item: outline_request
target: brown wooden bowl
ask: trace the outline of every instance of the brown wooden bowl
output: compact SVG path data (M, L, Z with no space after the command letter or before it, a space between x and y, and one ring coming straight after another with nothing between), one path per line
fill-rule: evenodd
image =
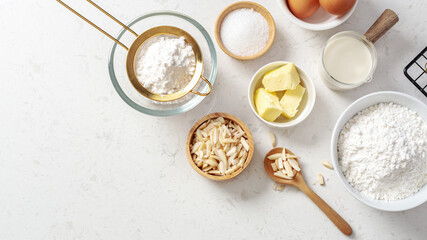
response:
M215 28L215 37L218 44L221 49L228 55L236 59L243 60L248 60L255 59L259 57L269 50L272 45L274 41L276 30L275 23L273 18L269 12L262 6L256 3L248 1L243 1L241 2L237 2L230 5L221 12L216 21ZM269 28L269 34L268 41L265 47L259 52L253 55L249 56L239 56L232 53L228 50L224 46L222 41L220 31L221 33L221 26L224 19L229 13L235 10L242 8L248 8L258 12L265 18L268 24Z
M231 179L235 177L241 173L249 164L253 156L254 150L254 144L253 137L248 127L238 118L230 114L224 113L213 113L205 116L196 122L192 127L189 132L186 143L186 154L189 162L193 169L201 175L209 179L217 181L221 181ZM195 163L192 158L190 147L191 142L194 136L195 132L199 126L210 119L219 118L217 117L222 117L225 119L233 120L232 121L239 125L246 134L248 138L249 149L247 158L245 162L241 168L229 175L220 176L214 175L209 174L201 170Z

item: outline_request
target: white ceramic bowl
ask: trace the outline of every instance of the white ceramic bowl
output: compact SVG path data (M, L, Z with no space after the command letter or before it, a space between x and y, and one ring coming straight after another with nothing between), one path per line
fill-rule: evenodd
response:
M358 0L356 1L354 5L350 10L350 11L343 15L339 16L330 14L325 11L320 6L316 13L308 18L300 19L294 16L290 10L287 4L287 0L277 0L280 7L290 21L305 29L320 31L321 30L325 30L333 28L341 24L347 20L353 13L357 6Z
M299 110L295 117L291 119L286 119L282 116L278 117L284 120L280 122L271 122L267 121L260 117L256 110L254 102L254 94L257 88L262 87L262 79L265 73L280 67L286 64L291 63L286 61L276 61L263 66L254 74L249 85L248 92L248 96L249 104L254 114L263 122L273 127L284 128L291 127L296 125L301 122L309 115L313 108L315 103L316 94L314 85L310 77L300 68L296 65L297 70L301 79L301 83L306 89L304 96L299 107Z
M346 189L354 197L363 203L369 206L380 210L389 211L402 211L410 209L420 205L427 201L427 185L423 186L420 191L411 196L404 199L393 201L377 200L373 200L363 195L357 190L352 187L348 182L341 170L338 162L337 143L340 131L343 127L355 114L368 107L383 102L394 102L417 112L422 119L427 122L427 105L415 98L406 94L390 91L384 91L372 93L360 98L351 104L341 115L337 122L333 131L331 143L331 149L332 163L335 171L339 179Z

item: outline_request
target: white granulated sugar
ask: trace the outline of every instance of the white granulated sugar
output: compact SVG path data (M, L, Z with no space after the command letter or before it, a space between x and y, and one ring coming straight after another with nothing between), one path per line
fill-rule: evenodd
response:
M136 75L141 84L148 90L154 93L161 94L170 94L178 91L184 88L192 78L195 70L195 56L192 47L187 43L183 37L177 37L161 35L153 38L143 45L138 53L135 68Z
M226 49L232 53L239 56L251 56L261 51L266 45L268 41L269 31L268 23L262 15L252 9L242 8L231 12L225 17L222 23L220 35L221 35L221 39Z
M381 103L364 109L347 122L340 133L338 146L339 164L346 178L352 186L363 194L373 199L386 200L396 200L405 198L414 194L427 182L427 124L412 110L394 103Z

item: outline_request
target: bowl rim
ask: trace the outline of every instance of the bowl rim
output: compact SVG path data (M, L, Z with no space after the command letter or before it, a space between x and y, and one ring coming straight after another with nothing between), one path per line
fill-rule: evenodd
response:
M274 19L271 14L266 8L259 4L254 2L248 1L239 1L227 6L228 7L224 8L218 16L215 23L214 32L215 38L218 45L222 51L231 57L240 60L252 60L257 58L265 54L271 47L274 41L276 33L276 28ZM259 13L264 17L268 24L269 28L269 38L264 48L257 53L253 55L249 56L241 56L234 54L227 49L224 45L222 41L220 31L221 33L221 26L223 21L228 14L235 10L239 9L242 8L251 8ZM234 9L232 8L237 7Z
M204 177L216 181L223 181L228 180L234 178L242 173L250 163L253 157L255 149L254 144L253 136L249 128L240 119L233 115L227 113L219 112L214 112L216 113L211 113L201 118L195 122L189 131L186 142L185 148L187 159L192 168L198 173ZM201 170L195 163L192 158L192 155L190 149L190 144L193 138L194 134L198 127L209 119L217 118L222 117L231 120L239 125L243 130L246 134L248 138L249 149L247 158L243 166L233 173L229 175L219 176L209 174Z
M344 187L353 197L366 205L379 210L395 212L408 210L416 207L426 202L427 202L427 196L424 200L414 201L412 204L408 203L403 206L395 206L391 205L385 206L375 203L401 203L407 199L419 193L421 189L427 187L427 184L422 187L419 192L415 193L415 194L403 199L393 201L381 200L374 200L369 198L365 196L352 186L350 184L345 177L339 165L338 160L337 147L338 149L338 137L340 132L342 128L348 121L351 117L348 119L344 119L345 115L354 108L361 102L369 98L374 97L378 95L393 96L399 96L405 98L422 106L426 106L425 107L427 111L427 106L418 99L405 93L393 91L379 91L377 92L371 93L363 96L353 102L342 112L335 125L332 133L331 140L330 145L331 143L330 151L331 149L331 161L335 172L339 180ZM380 103L381 101L378 102L371 105L370 106Z
M314 107L316 100L316 90L313 82L309 75L302 69L298 65L293 62L287 61L275 61L264 65L257 70L253 75L249 84L248 91L248 97L249 105L253 113L260 120L264 123L270 126L278 128L287 128L295 126L300 123L304 121L311 113ZM289 121L290 122L281 123L271 122L267 121L260 116L259 115L256 110L253 101L253 94L251 94L251 89L255 82L260 80L255 78L261 71L268 67L272 65L278 64L282 64L282 66L290 63L294 63L299 73L300 72L307 77L302 80L306 86L306 89L312 89L313 94L312 95L312 102L307 102L306 108L308 108L306 115L301 117L301 115L298 117Z
M176 115L184 113L196 107L207 96L201 96L199 95L195 96L185 104L174 109L158 110L144 107L134 101L124 92L119 83L116 76L114 64L115 54L118 44L114 41L109 55L108 70L110 78L114 88L122 100L131 107L141 113L153 116L164 117ZM211 57L211 72L208 79L212 86L214 85L217 74L217 54L212 39L204 27L194 19L184 14L174 11L154 11L143 14L125 25L129 27L147 18L164 15L178 17L188 22L200 31L207 43ZM116 37L119 41L127 31L125 28L122 28ZM202 90L203 93L210 87L206 85Z
M308 23L296 17L291 13L287 4L287 0L277 0L278 3L280 7L290 21L295 24L302 28L315 31L321 31L331 29L336 27L340 25L346 21L354 12L356 8L359 1L360 0L356 0L356 1L352 8L337 21L330 23Z

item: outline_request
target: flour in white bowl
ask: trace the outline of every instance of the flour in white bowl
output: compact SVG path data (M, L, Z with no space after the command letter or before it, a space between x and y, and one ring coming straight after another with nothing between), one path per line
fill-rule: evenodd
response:
M186 42L184 37L178 37L163 35L151 38L143 45L138 53L135 65L135 72L138 79L144 88L154 93L161 94L170 94L183 89L192 79L195 69L195 56L192 47Z
M373 199L384 200L396 200L408 197L419 191L422 186L427 183L427 125L416 112L395 103L381 103L364 109L347 122L341 131L338 141L339 164L344 175L352 186L363 194Z

